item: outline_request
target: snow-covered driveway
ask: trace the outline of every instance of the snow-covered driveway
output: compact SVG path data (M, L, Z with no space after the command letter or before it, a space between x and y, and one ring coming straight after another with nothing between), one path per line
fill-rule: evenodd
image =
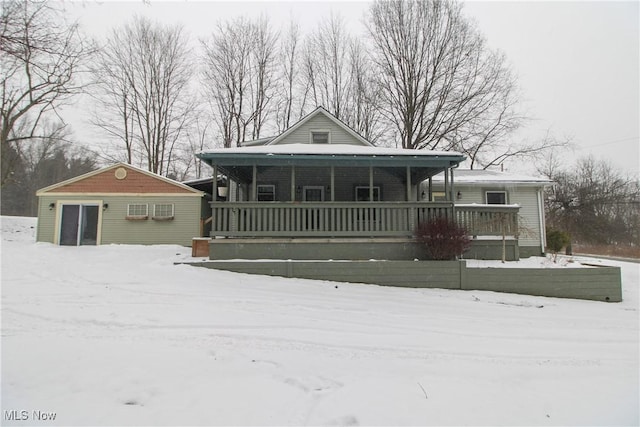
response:
M394 288L244 275L172 264L190 254L190 249L173 246L135 246L63 247L34 243L35 219L2 217L2 425L587 425L638 425L639 349L638 264L609 262L622 267L624 302L617 304L481 292Z

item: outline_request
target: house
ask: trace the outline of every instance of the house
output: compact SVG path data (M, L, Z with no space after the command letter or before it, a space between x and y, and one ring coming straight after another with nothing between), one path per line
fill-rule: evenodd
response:
M485 230L500 225L501 217L482 216L484 208L492 212L500 208L507 212L517 212L517 229L499 228L506 231L505 238L509 240L510 250L517 250L519 257L539 256L544 254L546 245L545 238L544 188L552 183L548 179L517 174L490 170L479 170L457 169L455 173L455 201L458 223L473 228L475 223L485 221ZM502 235L493 233L494 241L488 236L473 235L475 240L484 240L483 244L476 242L469 252L465 254L465 258L500 258ZM441 200L445 198L444 189L444 176L440 174L431 179L432 200ZM429 191L429 180L422 183L422 192L426 195Z
M319 107L279 135L245 143L240 147L202 151L197 156L213 168L213 176L227 176L226 201L211 201L211 226L210 259L365 259L411 260L424 257L424 249L412 238L417 224L438 216L453 218L478 210L474 207L455 208L454 170L466 157L456 152L416 150L376 147L323 108ZM494 219L502 218L512 233L517 229L517 207L512 207L503 215L503 207L482 207L483 216ZM494 238L502 232L490 222L477 223L478 229L470 230L474 235ZM430 192L434 188L428 186L426 198L422 194L422 183L439 175L444 179L438 191L443 194L436 200ZM218 194L218 188L211 188L211 194Z
M36 193L39 200L38 214L37 241L64 245L133 244L174 244L190 246L193 237L200 236L203 198L204 193L178 182L124 163L119 163L43 188Z

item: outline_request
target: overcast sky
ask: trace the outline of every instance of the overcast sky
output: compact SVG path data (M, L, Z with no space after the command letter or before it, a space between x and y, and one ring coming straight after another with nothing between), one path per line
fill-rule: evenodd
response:
M574 151L561 154L570 162L575 158L589 154L606 159L626 172L637 174L640 170L640 3L635 1L623 2L500 2L472 1L465 4L466 15L475 20L491 47L504 51L518 79L522 94L523 107L531 118L516 138L534 139L542 137L549 128L556 137L571 137L576 147ZM278 2L146 2L84 2L66 3L66 9L72 19L78 19L85 32L96 37L104 36L111 28L122 24L135 14L144 15L163 22L179 22L185 25L194 41L208 35L217 20L243 15L252 16L267 13L275 25L285 25L292 17L298 21L304 31L312 31L321 17L329 14L332 10L341 14L353 34L364 34L363 17L368 7L368 2L320 2L300 1ZM77 131L82 118L76 116L71 123ZM521 166L512 164L507 169L514 169Z

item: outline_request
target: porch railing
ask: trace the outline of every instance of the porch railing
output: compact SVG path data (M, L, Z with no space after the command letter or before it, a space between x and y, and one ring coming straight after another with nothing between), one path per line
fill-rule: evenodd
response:
M491 205L466 204L462 205L456 205L455 210L456 220L458 224L466 228L470 235L474 236L497 236L518 237L519 233L519 227L518 218L519 206L515 205Z
M453 218L454 213L453 204L446 202L378 202L374 203L334 202L312 203L252 202L221 202L212 204L212 236L241 237L373 237L381 236L394 237L405 237L412 236L417 223L436 217ZM471 236L499 236L518 237L518 215L519 207L514 205L455 205L455 218L458 224L464 226Z
M373 237L381 236L398 237L412 236L416 225L420 222L435 217L453 217L453 204L448 202L427 203L415 202L410 203L404 202L330 202L308 203L266 202L222 202L212 204L212 236L249 237Z

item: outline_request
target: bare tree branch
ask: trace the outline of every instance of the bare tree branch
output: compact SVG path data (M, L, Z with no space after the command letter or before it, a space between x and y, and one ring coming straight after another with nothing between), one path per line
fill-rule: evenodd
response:
M44 118L52 115L57 115L56 108L81 91L83 87L77 78L83 63L90 51L87 45L79 34L77 24L66 23L61 12L49 3L25 0L0 2L0 144L2 148L2 176L0 182L1 186L10 178L14 165L10 151L26 141L55 135L46 135L43 128Z

